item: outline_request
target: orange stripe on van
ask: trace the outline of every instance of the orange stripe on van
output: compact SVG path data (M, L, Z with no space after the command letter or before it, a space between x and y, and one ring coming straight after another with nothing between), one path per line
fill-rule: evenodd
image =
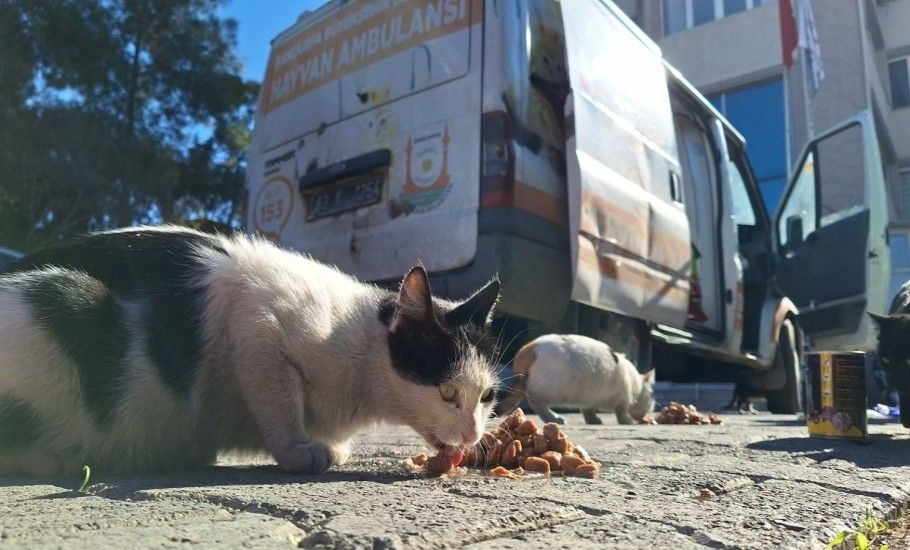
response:
M568 220L567 203L565 199L558 197L519 181L514 181L514 195L513 204L515 208L533 214L563 227L568 226Z
M636 215L593 193L583 190L580 228L582 232L603 238L602 229L597 223L598 218L606 218L603 222L607 228L611 225L622 226L622 231L618 232L624 242L616 242L619 246L631 251L648 253L649 248L653 251L658 248L664 257L652 257L651 260L666 264L672 269L677 269L691 257L691 247L689 242L680 239L674 235L653 227L649 228L647 219ZM651 244L645 242L645 237L651 233Z
M603 276L640 289L652 295L663 296L670 300L687 304L689 297L688 279L683 278L665 281L653 274L648 268L633 260L618 258L610 256L600 255L590 246L579 246L578 267L596 272Z
M483 0L414 0L398 3L387 0L351 1L333 15L304 30L270 52L259 108L263 115L331 81L336 80L384 58L417 45L466 28L481 21L483 16Z

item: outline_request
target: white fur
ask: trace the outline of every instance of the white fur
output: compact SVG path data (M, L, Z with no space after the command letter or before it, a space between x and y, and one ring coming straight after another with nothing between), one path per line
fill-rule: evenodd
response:
M560 405L582 409L588 423L600 423L595 414L598 409L615 411L619 423L630 423L640 419L653 408L652 391L650 385L644 382L632 363L621 354L616 354L604 343L584 336L551 334L536 339L529 345L536 357L529 367L526 391L529 403L544 420L562 423L562 419L551 410L551 406Z
M142 470L210 464L220 449L268 450L284 469L314 473L345 461L350 454L349 439L359 428L379 422L410 425L432 445L471 445L478 440L493 403L481 404L478 397L495 383L490 361L469 348L455 380L459 398L453 403L442 401L438 387L420 385L401 378L390 362L387 327L377 315L386 293L324 265L259 239L218 237L228 256L208 249L198 251L204 266L195 279L206 291L204 356L189 402L167 389L141 346L144 334L134 334L129 353L130 375L123 388L125 395L108 431L98 427L82 404L77 371L39 326L15 285L0 283L0 392L23 397L39 412L48 431L34 448L21 455L0 454L0 470L22 470L35 473L74 472L85 462L113 470ZM127 306L128 313L142 306L139 302Z

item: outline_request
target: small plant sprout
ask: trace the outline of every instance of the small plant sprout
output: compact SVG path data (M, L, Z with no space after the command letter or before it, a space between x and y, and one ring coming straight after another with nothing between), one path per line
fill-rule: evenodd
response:
M853 547L859 550L888 550L888 545L882 542L882 537L889 532L891 528L888 522L879 520L874 516L871 510L867 510L865 516L860 521L856 529L852 531L846 530L840 532L827 544L826 548L831 549L849 547Z
M83 465L82 470L83 476L82 481L77 490L77 492L84 492L89 483L91 472L89 465Z

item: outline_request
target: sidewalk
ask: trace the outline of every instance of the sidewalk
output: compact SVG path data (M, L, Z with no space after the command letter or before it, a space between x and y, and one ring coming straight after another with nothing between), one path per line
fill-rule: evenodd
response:
M881 518L910 499L910 432L898 424L873 424L869 444L806 438L805 428L791 417L726 415L718 426L619 426L606 414L604 426L587 426L573 413L565 432L605 466L598 479L533 479L514 481L473 476L447 481L415 477L402 462L422 448L416 436L402 429L380 429L359 435L353 462L324 475L307 477L282 474L264 460L226 459L221 467L197 473L127 479L106 478L97 471L86 496L72 492L80 480L0 479L0 546L57 547L121 546L140 547L176 547L191 542L206 546L378 548L467 546L475 548L582 547L726 548L821 547L838 531L853 527L868 508ZM715 496L701 498L705 488Z

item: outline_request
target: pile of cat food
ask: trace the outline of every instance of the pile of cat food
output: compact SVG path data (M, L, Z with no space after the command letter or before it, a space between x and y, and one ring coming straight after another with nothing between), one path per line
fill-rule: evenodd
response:
M591 459L583 448L570 442L556 423L546 423L541 430L533 419L526 418L520 407L504 420L499 427L485 433L478 444L463 453L459 451L453 456L443 452L431 457L421 453L412 458L412 464L432 476L459 474L467 473L464 467L482 469L489 475L517 479L531 471L546 475L556 474L587 478L594 478L601 466Z
M676 402L671 402L669 405L665 406L656 418L650 414L645 415L640 422L643 424L720 424L722 421L719 415L715 413L700 413L694 405L690 405L686 406Z

